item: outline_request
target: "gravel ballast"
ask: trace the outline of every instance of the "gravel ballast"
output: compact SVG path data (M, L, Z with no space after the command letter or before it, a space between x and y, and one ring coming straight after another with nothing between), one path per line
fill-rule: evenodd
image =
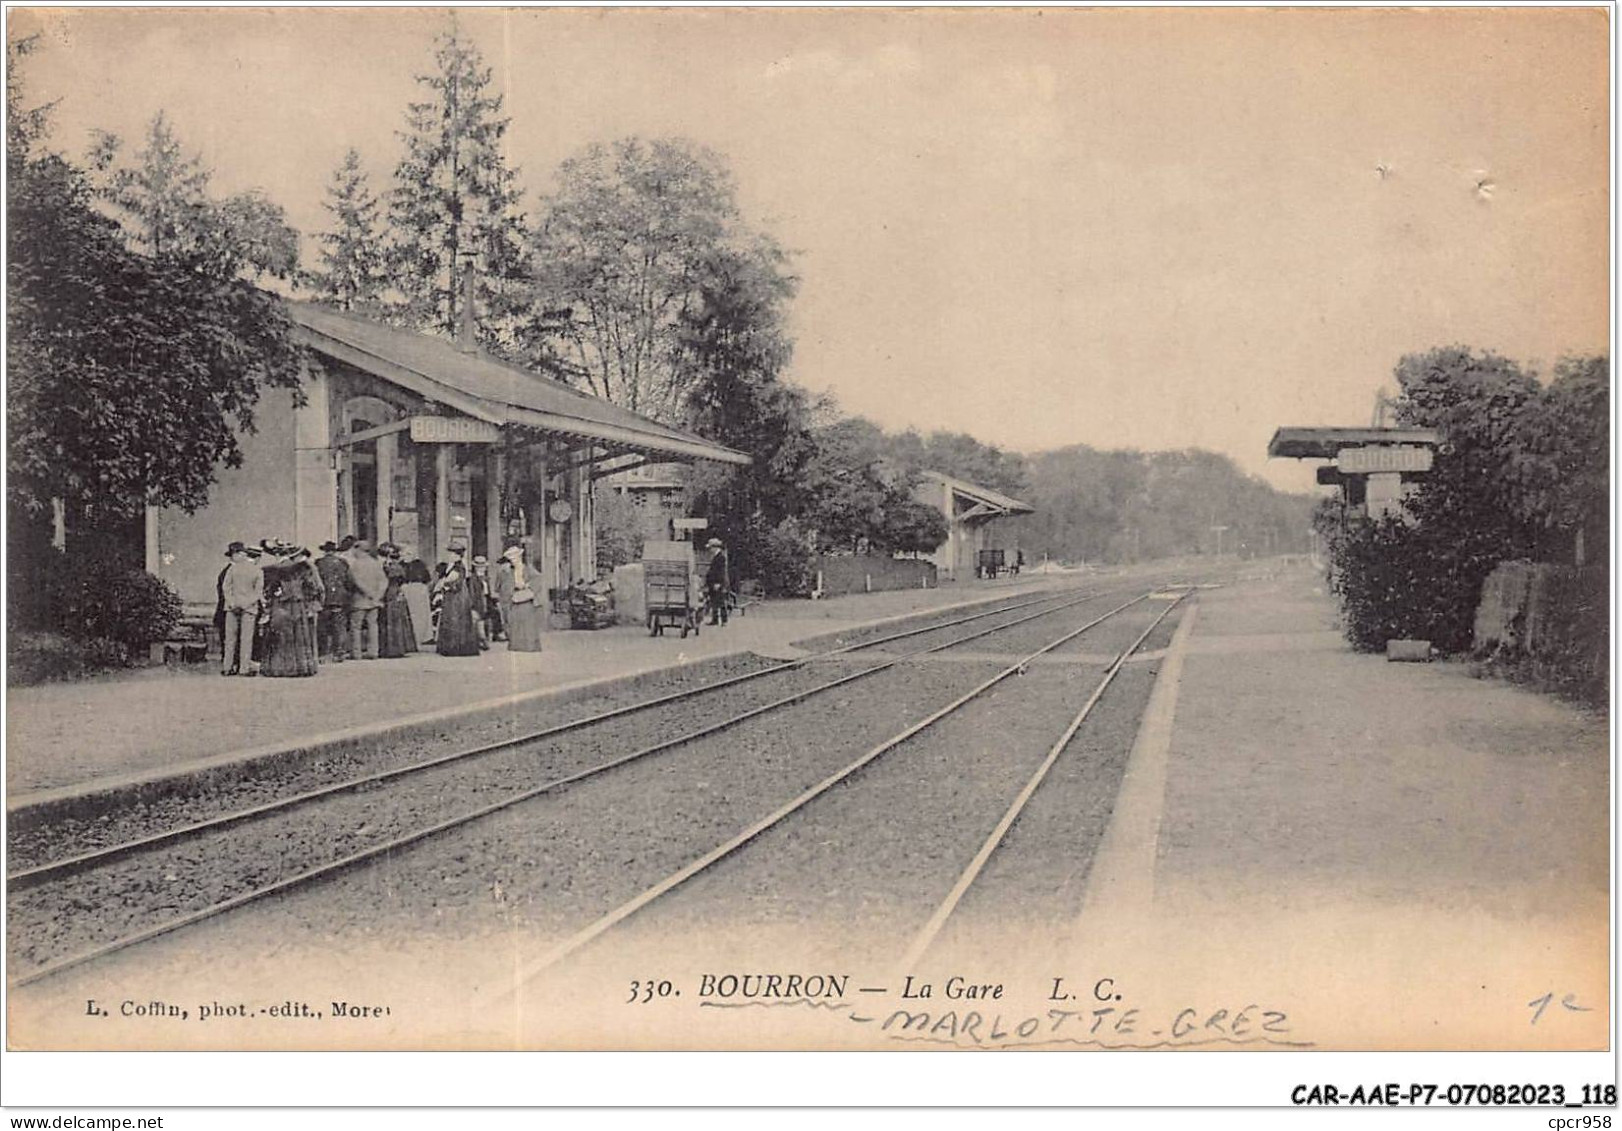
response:
M513 927L537 939L566 933L692 859L855 757L995 673L999 663L970 661L951 665L903 664L723 732L573 785L365 865L300 896L232 916L283 919L282 929L387 936L433 925L469 936ZM712 724L721 718L891 659L875 650L818 662L688 700L348 793L101 867L79 878L16 892L10 897L9 952L16 973L162 923L637 749ZM901 764L953 783L945 795L921 795L925 807L1011 796L1060 730L1097 679L1086 663L1024 673L867 769L881 798ZM426 739L374 754L361 765L321 764L196 798L119 813L90 830L69 828L30 838L12 868L110 842L439 753ZM455 735L458 746L472 746L652 697L681 686L767 666L752 656L696 681L678 669L671 684L576 701ZM1093 601L1008 631L1041 636L1031 649L1111 606ZM967 743L975 769L952 769L952 742ZM873 803L894 817L909 816L900 798ZM892 877L908 892L918 889L906 866ZM854 781L829 795L866 796ZM958 629L959 635L997 623L995 616ZM978 649L1001 635L994 633L965 648ZM944 639L923 633L923 648Z

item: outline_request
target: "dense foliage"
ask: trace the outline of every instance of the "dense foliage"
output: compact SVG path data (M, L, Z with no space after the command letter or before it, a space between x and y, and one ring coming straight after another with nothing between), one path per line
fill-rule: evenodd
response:
M589 147L560 164L556 191L545 199L533 247L544 343L551 361L574 382L603 398L658 420L680 422L706 366L704 345L728 336L756 339L724 347L758 354L769 368L780 349L777 306L793 291L784 253L768 237L744 224L730 171L717 153L682 139L631 137Z
M644 539L636 508L629 497L614 491L601 491L594 497L593 514L596 561L599 566L610 568L638 561L641 557Z
M761 579L772 592L797 592L809 567L810 545L792 518L803 504L803 473L815 450L812 428L813 406L803 391L782 378L793 351L786 326L787 306L796 289L781 251L763 239L743 249L713 247L701 268L694 298L680 312L676 327L676 365L687 375L683 421L693 431L751 455L748 467L704 463L693 468L689 484L692 513L706 517L713 532L728 542L735 575Z
M39 151L42 125L18 126L29 114L9 104L12 148L8 149L8 501L15 517L48 514L53 499L63 500L71 524L90 524L137 514L148 504L195 509L205 503L218 464L240 465L239 433L253 429L255 406L264 387L298 387L303 358L281 302L242 277L292 270L277 209L251 194L217 202L206 195L207 177L179 152L160 116L135 167L114 168L115 142L103 144L101 183L57 155ZM123 225L100 210L104 205L126 220Z
M1511 360L1461 347L1447 347L1404 357L1397 366L1399 422L1407 426L1438 428L1442 436L1431 472L1415 479L1403 516L1376 521L1354 517L1333 506L1321 509L1317 522L1331 553L1334 587L1342 599L1348 637L1360 648L1379 649L1392 637L1425 638L1445 652L1467 652L1483 583L1498 563L1521 559L1574 564L1580 545L1607 545L1609 365L1604 357L1562 361L1548 386Z
M68 638L114 641L131 657L153 642L165 639L177 623L183 608L178 594L162 580L142 570L112 567L99 560L70 556L48 577L55 628Z
M1242 472L1228 457L1196 449L1147 453L1130 450L1101 451L1082 444L1034 455L1029 461L1029 491L1021 497L1037 509L1021 522L1021 540L1028 557L1046 555L1058 561L1115 563L1218 552L1251 556L1305 550L1312 498L1284 493Z

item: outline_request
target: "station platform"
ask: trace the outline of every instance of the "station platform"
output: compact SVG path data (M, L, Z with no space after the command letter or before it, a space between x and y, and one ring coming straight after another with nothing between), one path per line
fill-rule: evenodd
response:
M509 653L500 641L478 657L442 657L430 650L399 659L325 664L314 678L220 678L216 663L143 669L75 682L9 689L6 712L6 785L8 810L79 788L106 786L237 753L245 756L292 744L315 744L327 736L397 726L405 721L494 708L504 700L548 689L565 690L748 651L774 657L796 656L795 642L946 607L988 601L1052 587L1057 577L1025 575L930 588L851 595L819 600L762 601L720 626L683 639L673 630L652 638L644 627L627 625L593 631L549 630L540 653Z
M1334 603L1317 573L1302 567L1203 592L1171 644L1096 862L1068 953L1089 969L1153 984L1161 995L1210 1012L1254 1003L1291 1014L1291 1033L1319 1048L1605 1049L1609 1038L1610 751L1606 716L1497 679L1475 677L1468 662L1400 663L1351 651L1336 627Z

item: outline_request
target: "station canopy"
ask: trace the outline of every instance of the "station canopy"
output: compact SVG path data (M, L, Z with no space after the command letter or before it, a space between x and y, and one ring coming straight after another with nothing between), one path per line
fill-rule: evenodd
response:
M1341 450L1348 448L1395 445L1413 445L1435 447L1440 441L1440 434L1436 429L1374 427L1368 428L1309 427L1286 427L1277 429L1268 446L1269 457L1335 459Z
M957 517L963 518L988 516L993 517L1007 515L1034 513L1035 507L986 487L981 486L935 471L925 470L919 473L924 477L941 483L950 489L952 493L970 504L970 511Z
M668 462L704 460L743 465L751 461L746 454L660 423L536 373L495 360L484 353L464 351L454 342L310 303L290 302L287 309L312 349L473 418L499 426L518 425L563 439L573 445L599 448L610 454L633 454Z

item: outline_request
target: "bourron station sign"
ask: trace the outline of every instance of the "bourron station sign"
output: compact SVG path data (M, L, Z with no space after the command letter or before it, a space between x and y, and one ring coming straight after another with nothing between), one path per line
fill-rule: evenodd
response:
M412 416L410 420L409 434L412 441L419 443L498 443L500 438L499 428L494 424L466 417L438 416Z
M1336 461L1339 471L1346 475L1403 472L1428 472L1432 466L1433 452L1429 447L1417 445L1372 445L1360 447L1339 449Z

